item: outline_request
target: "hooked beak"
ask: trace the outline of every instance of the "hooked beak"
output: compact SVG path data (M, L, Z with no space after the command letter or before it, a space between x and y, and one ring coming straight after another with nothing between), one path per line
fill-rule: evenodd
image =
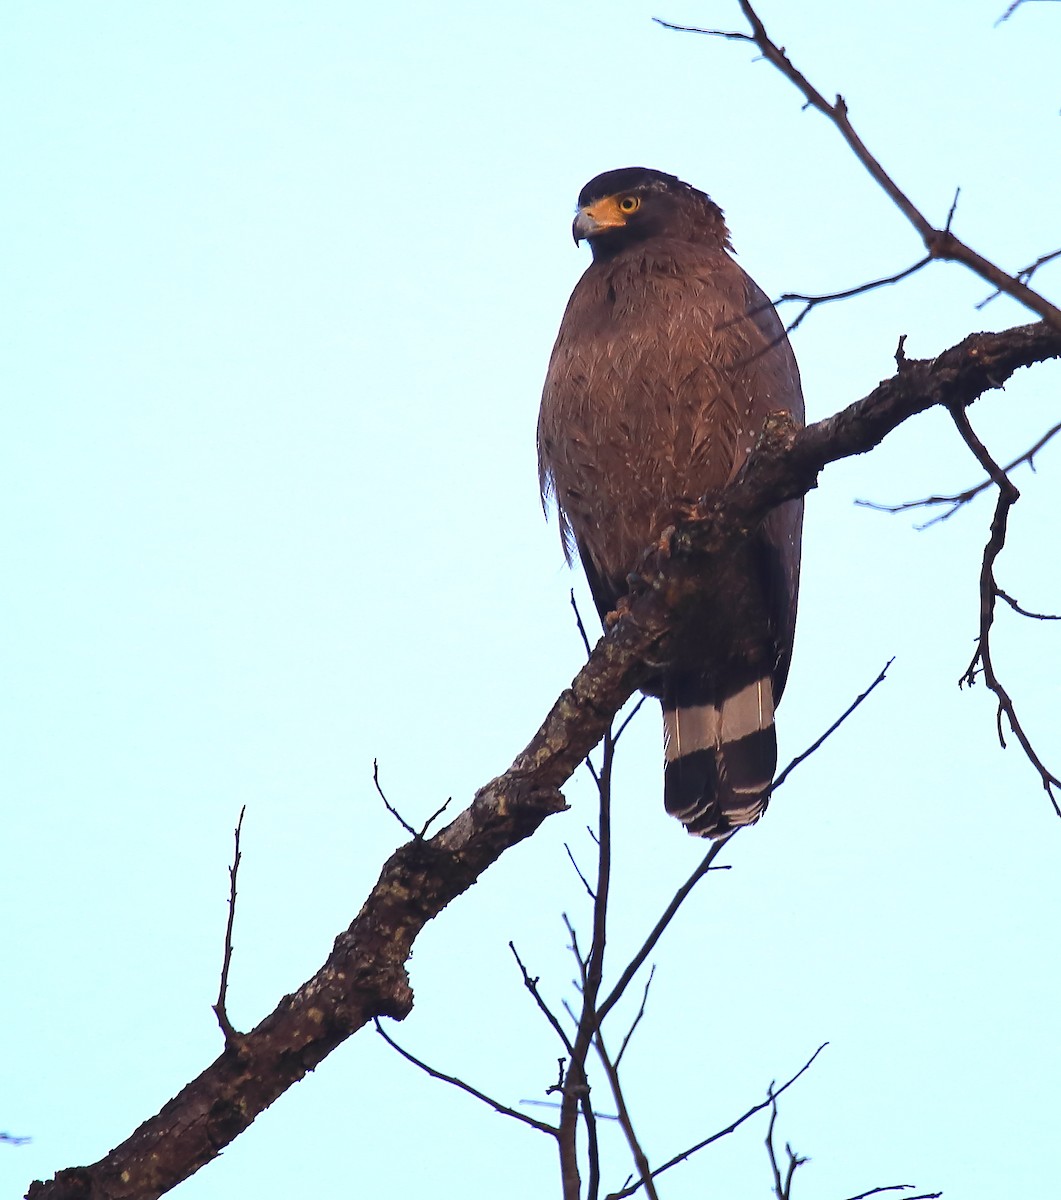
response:
M608 197L579 209L572 226L572 234L576 245L583 240L592 238L609 230L621 228L627 223L619 208L617 200L613 197Z

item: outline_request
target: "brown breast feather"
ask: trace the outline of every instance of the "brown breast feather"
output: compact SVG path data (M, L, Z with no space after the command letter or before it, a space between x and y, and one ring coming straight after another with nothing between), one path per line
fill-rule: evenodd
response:
M691 501L731 480L753 445L768 412L785 407L802 419L802 400L794 361L778 319L763 294L724 250L682 242L657 244L588 267L571 296L549 364L539 423L539 459L543 491L555 494L569 556L572 538L602 576L619 582L635 565L640 554L672 520L676 502Z

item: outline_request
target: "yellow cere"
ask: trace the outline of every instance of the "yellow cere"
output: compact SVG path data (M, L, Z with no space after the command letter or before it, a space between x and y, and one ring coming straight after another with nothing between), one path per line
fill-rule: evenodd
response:
M606 197L583 208L582 212L593 220L599 228L619 227L625 224L626 218L639 207L640 202L637 197L623 194Z

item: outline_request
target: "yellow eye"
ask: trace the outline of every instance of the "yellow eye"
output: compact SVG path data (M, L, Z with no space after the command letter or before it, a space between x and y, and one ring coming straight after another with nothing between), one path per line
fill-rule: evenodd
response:
M619 202L619 209L625 214L631 214L636 211L640 206L640 199L635 196L629 195L622 198Z

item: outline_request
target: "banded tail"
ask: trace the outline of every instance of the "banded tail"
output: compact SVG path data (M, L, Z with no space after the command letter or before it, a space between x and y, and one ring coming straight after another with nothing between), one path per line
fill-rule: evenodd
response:
M691 835L718 839L739 827L755 823L765 810L776 766L773 683L769 674L720 699L692 705L665 695L663 701L665 762L664 797L666 810L681 821Z

